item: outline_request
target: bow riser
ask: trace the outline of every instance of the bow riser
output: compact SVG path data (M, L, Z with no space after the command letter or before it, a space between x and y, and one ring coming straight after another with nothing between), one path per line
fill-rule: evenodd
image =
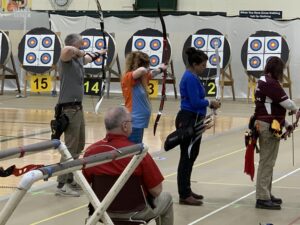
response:
M105 65L106 55L103 55L102 62L102 83L99 99L95 107L95 113L97 114L99 110L105 93L106 83L106 72ZM103 11L100 4L99 0L95 0L97 6L99 19L100 19L100 28L102 33L103 43L103 49L107 49L107 44L105 35L104 24L104 20Z

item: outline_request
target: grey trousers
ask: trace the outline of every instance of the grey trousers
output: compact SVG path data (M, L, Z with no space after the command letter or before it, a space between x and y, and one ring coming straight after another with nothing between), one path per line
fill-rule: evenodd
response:
M259 141L260 151L259 155L260 155L259 165L257 173L256 192L256 199L266 200L270 200L272 186L273 170L277 157L280 143L280 139L274 136L269 130L270 124L262 121L256 121L259 125Z
M65 132L64 133L64 137L65 143L73 158L75 159L79 158L80 154L84 148L85 144L85 124L84 117L82 109L70 108L62 110L64 114L65 113L69 119L69 124ZM67 183L72 182L73 178L73 173L68 173L70 174L66 174L58 176L57 181L60 183Z

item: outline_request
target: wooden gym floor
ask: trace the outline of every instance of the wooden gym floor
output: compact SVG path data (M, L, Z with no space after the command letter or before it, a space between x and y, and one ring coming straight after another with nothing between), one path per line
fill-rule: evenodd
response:
M172 194L174 203L175 225L199 224L208 225L233 225L237 224L252 225L271 223L275 225L300 225L300 163L299 142L300 134L298 129L294 132L295 165L292 165L292 138L282 142L274 174L273 194L283 198L283 207L281 211L255 210L255 182L251 182L250 178L243 173L244 157L245 150L243 136L249 117L253 112L254 108L252 103L248 103L244 100L238 100L234 102L230 99L223 101L217 117L215 129L208 130L204 135L199 156L195 164L192 176L192 187L195 192L205 195L204 205L199 207L179 205L176 182L176 175L179 153L178 147L168 152L162 150L163 143L167 135L174 130L174 120L179 107L179 101L170 96L166 102L163 115L159 124L156 136L152 134L153 124L159 104L159 100L152 100L153 110L150 127L146 129L144 142L149 146L150 152L165 176L164 189ZM50 128L49 123L53 116L53 109L57 101L57 97L51 97L47 94L39 95L34 94L25 98L15 98L15 94L8 92L0 97L0 150L39 142L50 138ZM84 194L78 198L54 197L55 187L55 177L48 181L35 184L32 189L21 202L6 225L75 225L83 224L87 214L87 200ZM84 104L86 123L86 146L103 137L105 133L103 122L103 112L110 106L122 104L122 96L115 94L108 99L104 99L101 106L103 110L98 116L92 112L97 99L85 98ZM29 164L49 164L58 162L60 157L55 151L48 151L19 159L2 162L0 166L6 168L14 163L19 167ZM9 196L15 189L20 177L0 178L0 209L3 207ZM255 162L257 170L258 158L256 154Z

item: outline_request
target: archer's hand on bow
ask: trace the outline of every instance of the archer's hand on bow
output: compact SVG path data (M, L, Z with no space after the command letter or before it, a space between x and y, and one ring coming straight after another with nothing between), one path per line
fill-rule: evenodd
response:
M94 51L101 55L105 55L106 54L108 50L106 49L100 49L102 50Z
M151 72L152 79L153 78L167 70L167 68L168 68L166 64L162 63L162 65L161 63L157 69L155 69L151 70L149 67L149 71Z
M281 138L285 140L287 140L288 137L290 137L294 130L294 125L290 124L287 124L289 125L285 126L286 131L285 132L282 136Z
M298 125L298 124L300 116L300 108L296 113L296 121L293 123L294 129L299 126Z

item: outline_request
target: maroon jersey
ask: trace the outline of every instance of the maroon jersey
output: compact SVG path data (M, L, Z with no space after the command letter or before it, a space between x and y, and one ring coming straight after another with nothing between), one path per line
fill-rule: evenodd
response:
M255 93L255 102L256 106L255 111L255 115L258 120L262 120L270 124L274 118L282 125L284 125L285 117L286 113L286 109L279 104L279 103L288 99L287 95L278 81L274 79L269 75L265 75L259 79Z

